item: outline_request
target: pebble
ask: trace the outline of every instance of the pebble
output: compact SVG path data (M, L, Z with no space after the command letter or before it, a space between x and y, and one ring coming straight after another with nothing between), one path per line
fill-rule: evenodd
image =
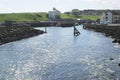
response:
M120 63L118 65L120 68Z
M109 60L114 60L114 58L110 58Z

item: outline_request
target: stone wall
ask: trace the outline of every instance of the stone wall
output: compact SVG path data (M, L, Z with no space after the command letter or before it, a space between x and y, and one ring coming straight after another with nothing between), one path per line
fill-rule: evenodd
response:
M45 33L44 32L44 31L33 29L35 28L29 27L0 27L0 45L6 43L18 40L25 38L26 38L37 35Z
M105 33L106 36L111 36L114 40L111 42L115 43L116 43L116 42L120 44L120 26L118 25L96 25L88 24L84 24L83 27L85 29L92 29L98 32L99 32Z

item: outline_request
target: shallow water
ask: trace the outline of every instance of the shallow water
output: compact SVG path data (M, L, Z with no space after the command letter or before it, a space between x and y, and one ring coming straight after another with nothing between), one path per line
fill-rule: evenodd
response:
M112 43L112 39L104 36L102 33L99 33L92 31L82 29L82 26L78 26L77 28L81 33L81 35L76 37L73 36L73 27L65 28L55 27L51 27L47 28L47 34L39 35L34 37L13 42L6 44L0 46L0 80L120 80L120 68L117 63L120 63L120 45ZM43 29L44 31L44 28L36 28L39 29ZM114 58L111 61L110 58Z

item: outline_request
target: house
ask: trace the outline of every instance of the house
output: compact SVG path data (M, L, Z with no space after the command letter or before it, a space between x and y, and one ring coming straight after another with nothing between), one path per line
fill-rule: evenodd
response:
M105 10L94 10L90 9L88 10L80 10L80 15L88 15L99 16L103 14L101 13Z
M110 10L103 12L103 13L100 19L100 24L111 24L120 23L120 11L115 10L111 11L112 10Z
M55 20L60 19L60 16L61 12L55 8L53 8L53 11L49 11L48 14L48 18L51 20Z
M76 16L77 18L80 13L79 9L73 9L72 12L72 14Z

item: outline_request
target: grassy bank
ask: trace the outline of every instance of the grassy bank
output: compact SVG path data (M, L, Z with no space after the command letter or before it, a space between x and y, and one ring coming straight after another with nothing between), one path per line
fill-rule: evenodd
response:
M88 15L79 15L76 17L75 15L69 14L70 15L65 14L61 14L61 18L63 19L66 18L79 19L87 19L92 20L96 20L100 18L100 16L96 16Z
M100 18L100 16L96 16L88 15L81 15L81 18L84 19L96 20Z
M38 13L12 13L4 14L0 14L0 22L4 22L6 20L19 21L21 22L26 21L42 21L47 20L46 15L46 13L44 12L40 12Z
M19 22L28 21L43 21L47 20L46 15L46 13L44 12L37 12L39 13L35 12L37 13L12 13L0 14L0 22L4 22L6 20L19 21ZM99 18L99 16L83 15L78 15L78 17L76 17L76 16L71 14L69 15L62 13L61 16L62 19L68 18L75 19L86 19L95 20Z

